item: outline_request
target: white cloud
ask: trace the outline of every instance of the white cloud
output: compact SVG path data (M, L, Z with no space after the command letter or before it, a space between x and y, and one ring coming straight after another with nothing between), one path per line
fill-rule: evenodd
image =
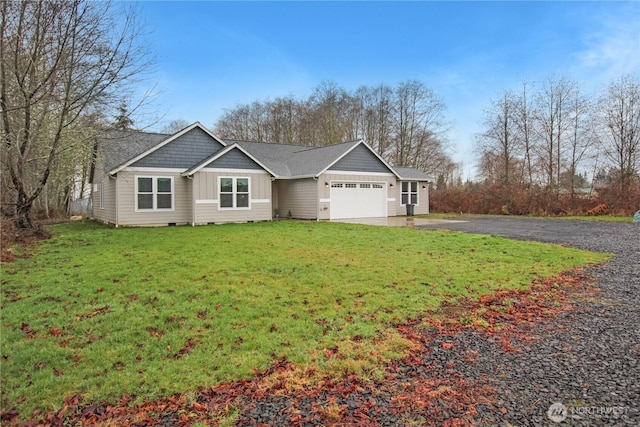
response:
M580 80L596 89L605 85L624 74L640 74L640 5L632 4L618 9L615 15L610 12L606 12L601 16L597 26L584 36L584 42L585 48L573 54L576 61L570 74L578 76Z

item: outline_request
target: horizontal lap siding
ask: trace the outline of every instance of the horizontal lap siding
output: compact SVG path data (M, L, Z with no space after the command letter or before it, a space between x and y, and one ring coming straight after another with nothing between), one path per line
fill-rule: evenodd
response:
M419 182L419 205L414 207L414 214L429 214L429 186L427 182ZM426 188L422 188L424 185Z
M427 214L429 213L429 187L428 182L424 181L418 181L418 204L414 206L414 214L418 215ZM406 206L402 202L402 189L401 182L398 182L396 195L395 196L396 200L394 208L396 209L399 215L406 215ZM422 189L423 186L427 188Z
M98 220L107 223L112 224L116 224L116 182L114 179L110 179L108 175L104 173L102 167L96 167L96 170L94 178L94 183L98 191L94 192L92 201L93 213L93 217ZM104 208L100 208L101 203Z
M251 203L251 210L219 210L217 202L212 204L200 204L195 207L196 213L195 220L195 224L247 222L250 221L267 221L272 219L270 203Z
M280 217L287 218L291 212L291 217L299 219L318 219L318 193L319 181L309 178L310 179L287 180L282 180L278 182L279 207L279 213Z
M397 216L397 198L395 192L397 185L395 176L356 174L324 173L318 180L321 184L319 191L319 200L328 200L330 197L330 187L325 187L325 182L330 184L333 181L348 182L346 181L385 183L387 190L387 216ZM326 202L320 202L320 219L329 219L331 206ZM388 184L394 184L394 189L390 188ZM396 200L388 201L395 198Z
M191 181L186 178L181 177L179 173L155 172L137 172L123 171L118 174L117 184L118 186L118 225L166 225L170 223L192 223L192 217ZM135 212L135 176L174 177L174 211L155 211Z
M195 224L212 223L258 221L271 220L272 216L271 199L271 180L269 175L263 172L226 172L222 171L210 172L205 171L196 173L193 180L194 195L195 205L194 203L195 215L194 220ZM249 177L251 184L251 209L222 210L218 209L218 177Z

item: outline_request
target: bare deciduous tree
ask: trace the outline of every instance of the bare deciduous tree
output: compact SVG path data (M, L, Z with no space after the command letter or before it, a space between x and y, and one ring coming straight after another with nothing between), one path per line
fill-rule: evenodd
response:
M630 76L623 76L618 80L611 83L607 89L600 102L597 118L602 146L605 154L609 159L619 175L621 190L623 194L627 192L632 180L640 171L640 82Z
M395 105L393 101L393 88L382 84L375 87L362 86L356 91L355 96L362 105L362 115L360 135L374 148L379 155L386 157L389 153L392 142L392 131L394 126L395 110Z
M9 183L9 197L5 198L4 211L14 217L17 225L23 228L34 228L30 214L34 202L44 191L56 163L64 153L74 149L77 144L85 146L93 143L81 137L78 127L83 116L101 110L109 110L120 105L127 86L149 66L147 51L139 42L139 35L133 13L115 9L111 3L82 0L64 1L28 1L5 1L1 3L2 22L0 26L0 119L2 135L2 168L3 180Z
M517 111L517 100L515 94L510 91L505 91L500 97L491 101L489 108L484 112L485 118L484 124L486 130L478 136L478 149L484 162L491 162L491 168L487 163L483 171L492 173L484 178L493 182L508 186L513 183L515 172L514 163L520 144L516 123Z
M514 122L521 142L524 158L523 160L524 174L527 178L527 185L531 193L534 181L533 158L535 148L534 125L534 109L528 89L528 84L524 82L515 107L516 111Z
M392 157L396 165L403 166L418 166L419 160L425 153L430 152L429 148L433 148L434 142L441 141L442 134L447 131L444 121L444 104L431 89L417 81L413 80L400 83L396 90L396 106L397 116L396 123L397 129L395 135L395 150Z
M351 94L333 82L325 82L319 85L307 100L295 100L291 98L279 98L275 101L257 102L227 110L217 122L215 128L216 133L225 138L262 140L313 146L324 145L363 138L385 159L398 166L413 166L435 174L451 161L446 151L444 136L447 130L444 120L444 105L431 89L416 80L400 84L396 89L382 84L371 88L363 85Z
M168 124L164 126L161 130L162 133L171 134L176 133L190 125L191 123L186 120L182 119L173 119L175 120L171 120Z
M539 157L546 173L546 186L555 192L559 191L559 184L562 171L562 156L564 148L564 139L570 123L568 117L570 110L569 103L572 97L572 93L575 89L575 83L569 81L564 78L549 78L543 82L541 89L537 94L536 100L537 114L537 124L538 134L541 141Z
M566 174L568 178L566 185L569 190L571 199L575 199L576 190L582 183L582 179L579 173L579 169L594 141L593 132L593 127L590 120L591 114L591 107L589 99L582 95L577 85L572 94L569 102L570 118L570 123L567 141L568 148L567 161L567 169Z

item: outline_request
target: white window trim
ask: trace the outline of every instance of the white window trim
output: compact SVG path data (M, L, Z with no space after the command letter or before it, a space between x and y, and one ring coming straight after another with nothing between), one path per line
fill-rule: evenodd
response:
M406 207L406 203L402 203L402 196L406 193L408 196L408 201L410 205L411 203L411 195L414 194L411 190L411 183L415 183L416 185L416 192L415 190L416 200L415 206L419 206L420 198L419 193L419 181L402 181L400 183L400 195L401 205ZM408 184L409 192L404 192L402 188L402 184L405 182Z
M134 192L135 212L170 212L175 211L175 199L174 176L158 176L138 175L134 175ZM138 182L139 178L148 178L152 179L153 208L144 208L140 209L138 206ZM166 178L170 179L171 189L171 208L157 208L157 178Z
M217 182L218 186L217 190L218 196L218 210L251 210L252 201L251 196L251 177L245 176L219 176ZM248 179L248 192L246 193L248 197L248 207L236 207L237 199L237 179ZM232 186L233 190L232 193L223 193L226 194L233 194L233 207L222 207L222 203L220 201L222 200L221 183L221 179L232 179Z

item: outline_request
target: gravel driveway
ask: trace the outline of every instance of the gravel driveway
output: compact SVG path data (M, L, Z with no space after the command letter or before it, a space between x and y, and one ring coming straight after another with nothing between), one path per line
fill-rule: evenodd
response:
M587 273L596 278L602 291L598 299L578 302L578 309L564 313L555 318L552 325L537 325L539 338L522 352L506 354L494 346L489 346L477 336L462 336L458 338L468 346L479 349L481 355L473 367L476 375L489 377L498 398L498 403L508 410L504 415L496 416L496 408L478 406L477 425L502 425L527 426L562 425L598 426L605 425L640 425L640 286L640 224L583 221L500 218L478 218L463 222L420 227L499 235L511 238L555 243L595 251L614 253L615 257L603 265L589 269ZM546 414L553 403L562 403L555 406L557 419L566 418L562 424L557 424Z

